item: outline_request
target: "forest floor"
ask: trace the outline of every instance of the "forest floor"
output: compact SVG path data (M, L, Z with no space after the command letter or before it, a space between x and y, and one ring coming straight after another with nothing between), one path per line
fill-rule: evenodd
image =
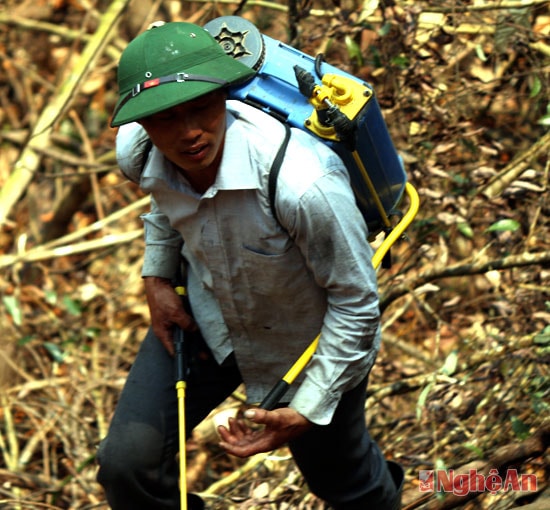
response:
M465 508L470 509L549 508L550 206L548 197L550 138L550 10L548 1L408 1L310 0L297 7L297 16L288 18L287 3L250 1L245 3L242 13L270 36L314 54L372 83L389 129L422 205L413 223L392 251L392 267L378 270L383 317L383 346L371 376L366 412L370 430L388 458L400 462L407 472L403 500L405 509ZM141 214L147 210L148 198L120 174L113 154L115 131L107 126L116 98L116 65L125 43L155 20L185 20L203 24L216 16L232 14L238 4L218 1L175 2L156 0L3 0L0 13L0 509L108 509L96 479L96 449L107 428L120 391L150 320L140 275L143 249ZM308 491L286 448L243 461L226 456L217 446L215 424L243 404L238 393L201 425L187 447L189 488L203 494L212 509L322 509L326 506ZM480 493L455 487L454 493L438 493L425 484L432 473L481 473L487 484ZM513 473L537 485L515 485Z

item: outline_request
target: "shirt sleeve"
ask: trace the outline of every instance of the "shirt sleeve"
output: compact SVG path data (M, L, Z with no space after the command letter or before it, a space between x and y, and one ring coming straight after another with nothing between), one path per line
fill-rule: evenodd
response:
M160 212L158 207L153 197L151 199L151 211L141 216L144 223L145 239L145 246L144 261L142 269L142 277L154 276L171 279L178 273L181 261L181 250L183 243L180 233L172 228L169 223L167 216Z
M293 398L290 405L311 421L321 425L329 423L343 393L354 388L366 377L376 357L380 342L380 314L376 274L371 262L373 253L367 239L368 234L365 222L357 207L345 173L338 167L317 180L299 199L293 213L291 208L283 213L291 235L302 253L318 285L326 289L328 302L318 346L312 360L305 370L305 378Z

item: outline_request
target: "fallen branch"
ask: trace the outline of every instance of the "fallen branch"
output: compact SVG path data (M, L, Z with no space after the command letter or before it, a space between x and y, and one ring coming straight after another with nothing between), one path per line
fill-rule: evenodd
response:
M15 255L4 255L0 256L0 268L9 267L17 263L26 262L34 262L82 252L97 249L102 249L110 245L126 243L132 241L141 235L142 230L138 230L115 236L106 236L99 240L83 242L72 246L69 244L90 234L103 230L108 225L125 217L133 211L138 210L148 205L150 200L149 196L145 196L133 203L120 210L113 213L104 219L96 222L88 226L36 247L26 252Z
M211 485L204 491L200 494L207 495L214 495L219 494L225 488L229 487L236 482L245 474L253 470L265 460L272 452L266 452L255 455L249 458L247 462L243 466L221 479Z
M491 259L484 255L470 262L460 263L441 269L431 270L420 274L415 278L407 283L393 286L382 295L380 302L380 309L383 311L394 301L400 297L430 282L444 278L480 274L490 271L542 264L550 262L550 251L542 251L544 252L531 253L525 252L518 255L512 255L498 259Z

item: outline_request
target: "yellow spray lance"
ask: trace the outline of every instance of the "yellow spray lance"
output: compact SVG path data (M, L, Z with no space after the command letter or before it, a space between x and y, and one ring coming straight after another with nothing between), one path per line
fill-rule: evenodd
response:
M185 346L185 336L182 328L176 327L174 342L175 356L175 370L176 388L178 408L179 457L180 479L180 510L187 510L187 491L186 468L186 435L185 412L185 402L186 382L188 373L188 369L184 346ZM183 299L186 294L186 288L178 285L175 289L176 293Z

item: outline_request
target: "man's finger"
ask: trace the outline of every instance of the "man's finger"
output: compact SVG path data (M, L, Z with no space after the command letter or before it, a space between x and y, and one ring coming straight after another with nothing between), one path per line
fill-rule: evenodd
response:
M277 414L273 412L258 408L253 409L247 409L244 413L244 417L256 424L270 425L274 425L277 421Z
M251 431L247 428L243 428L239 421L233 418L229 418L227 426L222 425L218 426L218 431L221 437L224 441L228 443L235 444L239 442L242 442L244 438Z
M174 346L172 341L166 341L164 342L163 343L164 348L165 347L169 354L169 355L173 357L175 355L175 351Z
M250 433L249 427L241 420L233 418L229 418L228 422L229 430L233 436L241 440L246 434Z
M225 443L223 444L230 443L233 437L227 428L223 425L219 425L217 429L222 441L220 444Z
M176 324L185 331L193 332L198 330L198 327L194 320L191 316L184 312L183 312L177 316Z
M231 454L240 457L247 457L256 454L273 450L274 446L270 438L261 433L259 434L255 433L247 436L235 442L230 438L225 441L226 434L225 436L224 431L220 430L220 436L225 440L219 441L219 446Z
M237 447L223 441L218 444L223 449L229 454L233 455L237 457L244 458L248 457L253 454L249 448Z

